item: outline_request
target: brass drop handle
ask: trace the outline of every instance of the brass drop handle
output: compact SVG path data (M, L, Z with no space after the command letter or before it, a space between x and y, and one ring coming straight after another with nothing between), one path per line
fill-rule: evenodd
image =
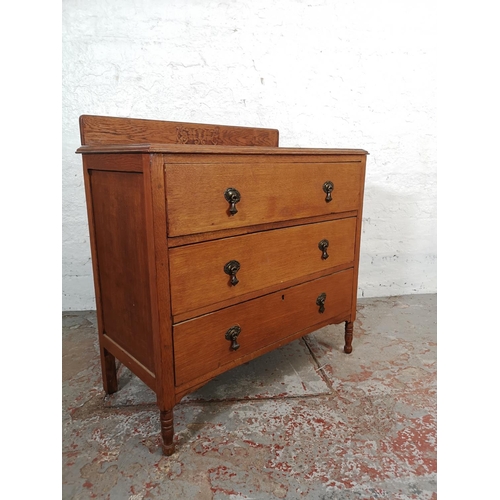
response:
M240 264L239 262L235 260L230 260L232 261L227 262L224 267L224 272L230 276L231 277L230 281L230 285L232 286L236 286L239 282L239 281L236 276L236 274L240 269Z
M241 328L239 325L235 325L228 329L225 335L225 339L229 341L231 341L231 350L235 350L239 349L240 346L237 341L237 338L241 332Z
M324 313L325 309L326 293L322 293L317 297L316 301L316 305L320 306L319 307L319 313Z
M318 247L322 252L322 259L325 260L329 257L328 252L327 254L327 249L329 245L329 241L326 239L324 239L319 242Z
M233 216L238 212L236 205L240 200L241 196L238 190L234 188L230 187L231 188L227 188L224 194L226 201L230 204L229 211L230 215Z
M323 185L323 190L326 194L325 200L327 203L332 201L332 197L331 194L334 188L334 185L332 181L326 181Z

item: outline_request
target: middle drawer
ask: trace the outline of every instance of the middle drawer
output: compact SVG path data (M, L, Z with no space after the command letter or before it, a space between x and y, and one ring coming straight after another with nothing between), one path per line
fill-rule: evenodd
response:
M172 306L173 316L192 311L236 297L335 267L353 262L354 257L356 217L330 221L256 233L174 248L170 250L170 271Z

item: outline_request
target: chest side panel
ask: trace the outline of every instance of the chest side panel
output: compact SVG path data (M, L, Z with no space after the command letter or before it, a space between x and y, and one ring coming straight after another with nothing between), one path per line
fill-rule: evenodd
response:
M151 307L146 228L143 173L134 172L121 172L89 170L94 236L96 251L96 256L100 289L103 324L103 333L154 374L154 360L151 317Z

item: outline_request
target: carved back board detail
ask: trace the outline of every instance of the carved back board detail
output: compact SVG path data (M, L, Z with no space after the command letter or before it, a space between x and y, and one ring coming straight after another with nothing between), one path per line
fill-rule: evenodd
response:
M179 127L176 127L177 131L177 143L182 144L221 145L220 130L219 126L212 128L190 128L183 126Z

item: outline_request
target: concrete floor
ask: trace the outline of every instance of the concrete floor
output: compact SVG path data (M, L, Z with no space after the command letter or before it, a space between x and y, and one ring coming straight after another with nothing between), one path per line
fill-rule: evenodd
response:
M119 393L106 397L101 388L95 312L63 313L63 499L106 499L115 500L170 499L324 499L437 499L436 420L436 295L413 295L360 300L351 356L343 353L343 325L329 326L218 377L198 391L186 397L175 409L176 454L164 458L160 452L159 417L153 393L123 366L119 368Z

